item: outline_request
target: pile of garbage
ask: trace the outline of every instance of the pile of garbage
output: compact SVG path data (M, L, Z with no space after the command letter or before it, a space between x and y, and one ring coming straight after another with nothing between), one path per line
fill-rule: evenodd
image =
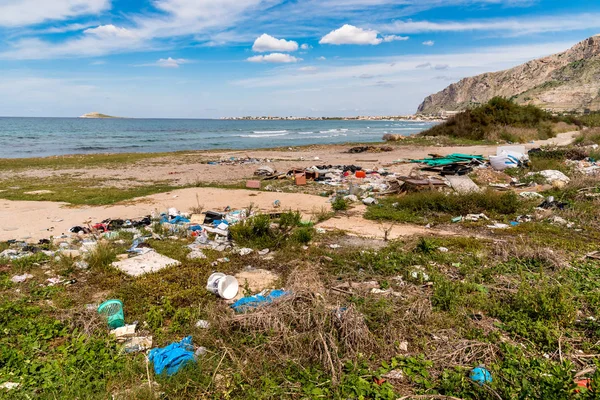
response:
M235 157L223 157L218 161L210 161L206 164L211 165L230 165L228 166L237 165L246 165L259 164L269 163L273 162L269 159L264 159L251 157L245 156L247 157Z

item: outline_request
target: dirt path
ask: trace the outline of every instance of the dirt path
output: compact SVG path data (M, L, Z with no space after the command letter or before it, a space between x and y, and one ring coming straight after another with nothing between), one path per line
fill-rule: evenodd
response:
M363 215L366 207L362 205L354 208L348 215L340 215L318 224L318 227L328 230L341 230L353 236L376 239L384 239L386 230L388 231L388 239L392 240L404 237L419 235L438 235L443 236L454 235L455 233L451 231L433 229L429 229L422 226L410 224L401 224L385 223L363 219Z

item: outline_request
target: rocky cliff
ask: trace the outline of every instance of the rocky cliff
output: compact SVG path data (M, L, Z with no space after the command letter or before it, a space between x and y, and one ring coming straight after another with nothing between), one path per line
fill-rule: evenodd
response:
M508 70L484 74L464 79L435 94L428 96L418 108L418 113L435 114L443 110L450 111L458 111L484 103L496 96L511 98L519 104L532 104L545 109L558 112L569 111L581 112L587 109L596 111L600 109L600 35L596 35L577 44L565 52L534 60Z

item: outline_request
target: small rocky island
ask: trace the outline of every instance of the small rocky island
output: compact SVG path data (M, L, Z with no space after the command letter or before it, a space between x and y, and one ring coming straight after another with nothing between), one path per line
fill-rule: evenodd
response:
M90 112L92 113L87 113L83 115L82 115L78 118L86 118L101 119L120 118L118 117L112 116L96 112Z

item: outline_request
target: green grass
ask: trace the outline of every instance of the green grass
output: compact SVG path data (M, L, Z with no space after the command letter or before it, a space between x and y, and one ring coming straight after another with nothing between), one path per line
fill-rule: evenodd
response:
M60 177L36 178L22 178L11 180L5 180L0 183L0 198L9 200L54 201L66 202L75 205L106 205L152 194L167 192L179 188L165 183L156 183L126 188L102 186L102 180L83 179L67 176ZM26 194L31 192L45 190L52 192L39 194Z
M22 158L0 159L0 171L15 171L29 169L76 169L94 167L108 167L112 166L123 167L127 165L165 156L179 154L177 153L123 153L121 154L104 154L74 155L56 156L40 158Z
M434 191L424 191L422 192L408 193L402 196L384 198L379 204L370 206L365 214L365 218L373 220L419 223L431 220L448 222L451 217L470 214L487 213L489 218L512 216L523 207L517 196L512 192L499 193L494 191L490 191L466 194L450 194Z

